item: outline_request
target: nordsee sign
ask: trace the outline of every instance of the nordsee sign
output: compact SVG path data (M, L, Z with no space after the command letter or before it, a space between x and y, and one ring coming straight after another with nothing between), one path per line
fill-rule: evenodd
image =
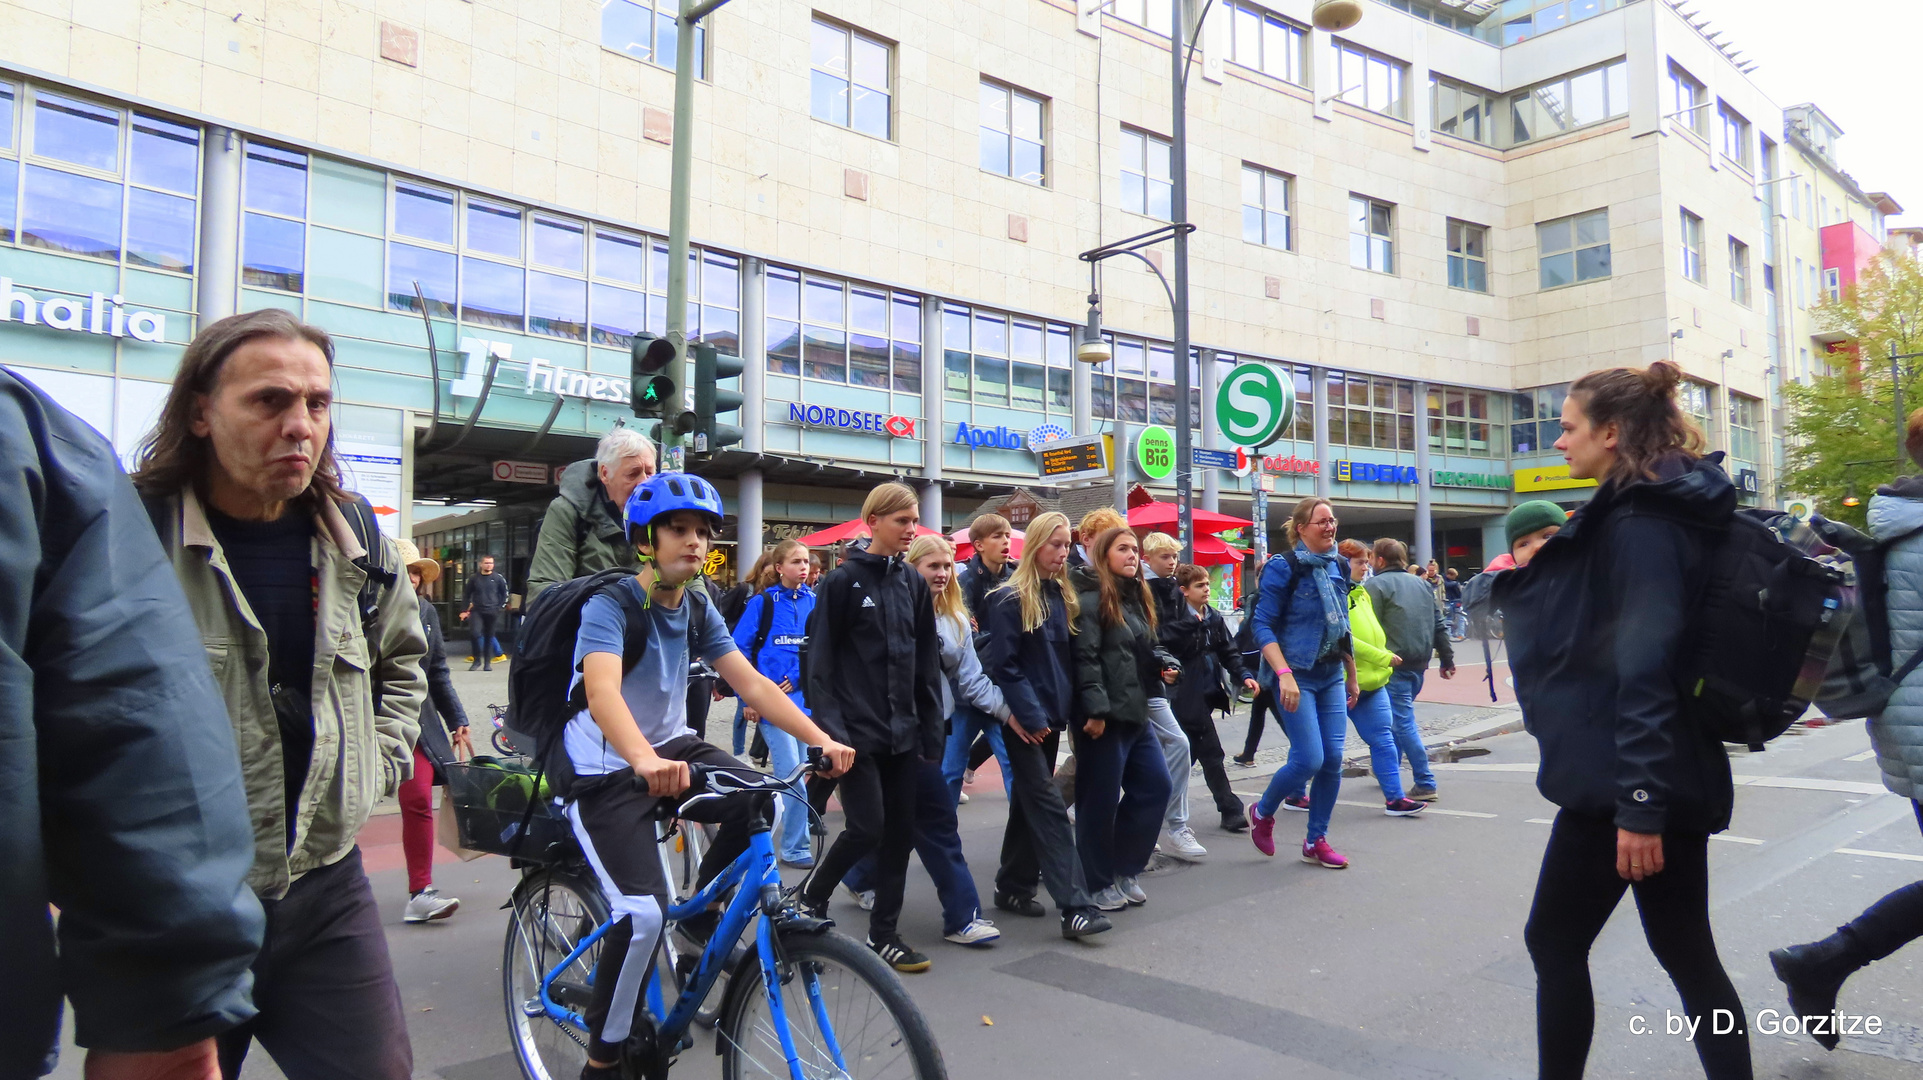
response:
M117 338L131 336L138 340L157 343L165 341L165 315L149 311L127 309L121 296L96 292L86 299L58 295L43 301L15 287L12 279L0 277L0 321L42 325L57 330L105 335Z
M788 408L788 421L799 425L849 431L883 434L899 438L912 438L915 433L916 419L873 412L791 403Z
M970 446L975 449L992 448L1018 450L1027 449L1023 434L1001 426L995 428L973 427L965 423L959 423L952 442Z

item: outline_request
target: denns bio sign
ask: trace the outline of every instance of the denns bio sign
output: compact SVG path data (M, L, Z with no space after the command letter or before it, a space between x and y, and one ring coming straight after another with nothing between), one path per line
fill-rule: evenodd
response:
M1027 445L1022 433L1000 426L995 428L973 427L965 423L959 423L952 443L966 445L975 449L994 448L1013 450L1024 450Z

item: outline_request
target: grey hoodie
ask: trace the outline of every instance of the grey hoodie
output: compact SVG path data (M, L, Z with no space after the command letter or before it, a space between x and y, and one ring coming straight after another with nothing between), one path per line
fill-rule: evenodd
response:
M973 634L965 622L937 615L936 621L940 640L941 662L945 677L942 681L942 703L944 716L953 716L957 705L956 696L958 690L963 703L988 714L1000 721L1005 721L1011 713L998 686L987 677L973 643Z

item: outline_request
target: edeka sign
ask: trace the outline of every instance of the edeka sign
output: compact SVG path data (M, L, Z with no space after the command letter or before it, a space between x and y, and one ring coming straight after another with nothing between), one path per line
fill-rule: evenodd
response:
M864 411L800 404L790 402L788 418L792 424L848 431L882 434L898 438L912 438L915 433L916 419Z
M958 423L952 443L967 445L975 449L992 448L1015 450L1027 449L1027 444L1022 433L999 426L995 428L973 427L965 423Z
M157 343L165 341L165 315L145 310L129 310L123 307L123 297L96 292L86 299L58 295L43 301L15 287L12 279L0 277L0 321L42 325L57 330L122 337L131 336L138 340Z
M1436 487L1465 488L1478 488L1508 490L1511 486L1513 478L1507 474L1489 474L1436 470L1431 471L1431 486Z
M1334 481L1339 482L1369 482L1393 484L1420 484L1420 474L1414 466L1398 466L1339 460L1334 462Z

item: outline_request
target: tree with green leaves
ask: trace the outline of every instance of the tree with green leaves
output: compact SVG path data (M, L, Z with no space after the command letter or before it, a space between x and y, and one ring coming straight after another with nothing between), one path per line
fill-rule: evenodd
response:
M1892 389L1900 388L1903 413L1923 408L1923 357L1898 360L1894 376L1889 356L1923 353L1923 266L1913 257L1885 252L1837 299L1823 301L1812 313L1819 329L1845 339L1828 358L1829 374L1814 376L1807 385L1785 385L1787 473L1783 490L1813 498L1819 514L1863 527L1869 498L1877 486L1917 469L1901 452L1902 430Z

